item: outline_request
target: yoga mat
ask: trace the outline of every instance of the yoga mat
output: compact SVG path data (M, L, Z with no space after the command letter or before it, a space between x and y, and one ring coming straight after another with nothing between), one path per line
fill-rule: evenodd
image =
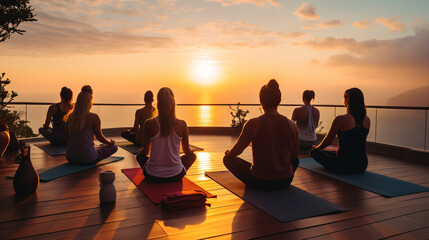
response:
M374 172L366 171L362 174L336 174L328 172L327 170L313 159L311 158L300 159L299 166L308 170L322 174L350 184L380 195L387 197L392 197L416 193L429 191L429 188L408 182L375 173Z
M67 146L61 145L56 146L49 143L43 143L39 144L33 144L48 153L49 155L53 156L64 155L66 154Z
M112 156L102 160L96 164L90 165L85 165L66 163L57 166L49 169L39 174L40 181L45 182L64 176L84 170L107 164L118 161L123 159L123 157L112 157Z
M259 191L247 187L230 172L228 171L217 171L215 172L206 172L205 174L238 196L261 210L271 216L282 222L291 221L311 217L337 212L348 211L348 210L335 205L325 200L311 194L296 187L292 186L286 189L267 191Z
M180 191L185 190L200 190L206 193L208 197L215 197L215 196L206 191L202 188L196 184L185 177L179 182L167 183L151 183L145 180L144 181L144 176L141 168L130 168L128 169L124 169L120 170L144 193L154 204L160 204L162 199L162 195L165 193Z
M126 141L124 142L117 142L116 145L133 154L138 154L139 150L141 147L142 146L138 146L130 142ZM192 145L190 145L190 149L196 151L201 151L205 149Z

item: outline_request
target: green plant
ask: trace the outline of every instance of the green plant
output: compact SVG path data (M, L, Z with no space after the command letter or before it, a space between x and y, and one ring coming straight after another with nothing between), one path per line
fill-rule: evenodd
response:
M320 121L317 126L315 132L321 134L324 128L324 126L322 126L322 123L324 122Z
M29 0L0 0L0 42L4 41L10 37L12 33L17 33L22 35L26 31L18 28L21 22L36 21L38 20L34 18L33 10L29 4Z
M233 116L231 126L234 127L243 127L243 126L247 120L245 120L246 114L250 112L247 110L245 111L239 108L240 107L240 103L238 101L237 107L238 108L234 109L229 105L230 109L234 111L229 113Z
M9 128L10 130L15 132L18 137L33 137L38 135L33 133L33 130L27 125L29 121L21 120L20 117L22 114L21 112L13 111L7 109L7 105L11 103L18 94L13 91L10 92L6 90L6 86L10 84L11 80L7 79L9 78L4 79L5 73L0 74L0 128L5 129Z

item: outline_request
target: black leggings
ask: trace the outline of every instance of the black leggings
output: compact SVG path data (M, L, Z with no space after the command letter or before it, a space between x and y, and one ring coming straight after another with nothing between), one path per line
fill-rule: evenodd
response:
M133 132L125 131L127 132L122 132L121 135L122 137L131 142L135 144L135 145L139 145L140 147L140 144L136 143L136 133L131 133Z
M368 162L366 156L357 159L355 158L345 159L338 157L336 151L315 150L311 150L310 153L311 157L319 163L329 171L329 172L341 174L357 174L365 172Z
M223 162L227 169L236 177L243 182L247 186L259 190L270 190L283 189L289 187L292 181L294 176L286 179L272 180L260 179L255 177L250 173L250 169L252 164L238 157L224 157ZM299 164L298 158L291 159L294 173Z
M142 154L138 154L136 157L139 164L143 170L143 174L144 174L146 180L150 182L157 183L177 182L181 180L186 174L186 170L188 170L196 160L196 155L193 153L189 154L188 154L181 156L181 160L183 165L184 165L185 169L181 170L183 171L177 175L170 177L159 177L153 176L147 173L145 167L149 158L148 156Z

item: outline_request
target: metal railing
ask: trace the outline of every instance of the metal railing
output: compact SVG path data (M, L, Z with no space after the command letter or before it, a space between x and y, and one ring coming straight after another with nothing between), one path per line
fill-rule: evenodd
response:
M378 106L367 106L367 113L371 120L371 126L368 141L412 148L425 151L429 151L429 113L428 115L429 107ZM232 117L230 106L236 108L237 104L177 104L177 116L187 122L189 126L230 126ZM124 104L94 103L92 111L100 115L103 128L132 127L135 110L142 107L144 104ZM22 112L21 119L29 121L29 125L36 134L45 121L47 109L53 103L37 102L14 102L9 105L13 110ZM345 107L341 105L315 105L320 111L320 122L317 129L318 133L326 133L333 119L337 116L345 113ZM260 104L239 104L240 108L244 110L250 110L245 119L256 117L263 113ZM290 118L295 107L302 106L297 104L281 104L279 107L279 112Z

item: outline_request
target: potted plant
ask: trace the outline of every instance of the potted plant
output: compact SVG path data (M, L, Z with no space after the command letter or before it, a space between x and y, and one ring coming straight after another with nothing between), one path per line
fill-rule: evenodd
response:
M11 82L8 78L4 79L5 72L0 75L0 157L2 156L7 148L12 151L16 150L15 147L19 146L18 140L15 133L10 131L8 126L6 122L10 119L9 115L9 110L6 109L7 105L13 101L16 96L18 96L17 92L11 91L10 93L6 90L6 86ZM12 144L9 143L12 141Z

